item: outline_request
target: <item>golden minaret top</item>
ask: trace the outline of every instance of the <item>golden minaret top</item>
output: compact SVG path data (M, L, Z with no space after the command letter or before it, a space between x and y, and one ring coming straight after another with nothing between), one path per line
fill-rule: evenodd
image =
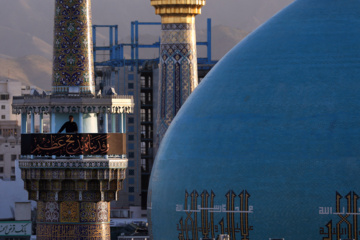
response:
M195 15L201 14L201 8L206 4L206 0L151 0L151 5L155 7L155 14L162 16L162 23L188 23L192 22Z

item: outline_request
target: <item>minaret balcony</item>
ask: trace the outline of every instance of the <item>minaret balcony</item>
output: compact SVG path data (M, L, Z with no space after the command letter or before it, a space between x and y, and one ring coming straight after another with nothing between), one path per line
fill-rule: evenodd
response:
M30 200L41 201L69 201L69 195L73 201L83 202L90 201L110 201L117 200L118 192L122 189L128 165L128 160L126 157L126 133L89 133L71 134L67 133L65 134L22 134L21 157L19 164L25 188L28 191Z

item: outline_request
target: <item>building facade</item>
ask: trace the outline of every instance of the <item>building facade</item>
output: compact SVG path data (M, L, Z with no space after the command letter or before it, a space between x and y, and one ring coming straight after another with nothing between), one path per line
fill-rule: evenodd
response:
M19 81L11 79L0 80L0 179L7 180L15 180L15 160L19 159L21 143L20 130L20 117L17 115L12 113L12 107L13 97L25 94L29 92L30 88L22 85Z

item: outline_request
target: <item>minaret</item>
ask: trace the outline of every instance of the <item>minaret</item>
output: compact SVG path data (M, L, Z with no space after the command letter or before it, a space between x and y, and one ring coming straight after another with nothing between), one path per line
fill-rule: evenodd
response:
M159 144L174 117L188 97L198 84L197 62L196 43L195 16L201 13L201 7L205 5L206 0L181 0L177 1L171 0L151 0L151 5L155 7L155 13L161 16L162 25L160 59L160 80L159 87L157 131Z
M21 157L19 161L25 188L29 194L29 199L37 202L37 240L72 240L76 239L93 240L110 240L110 201L116 200L119 190L121 190L127 167L125 121L127 113L132 113L134 104L131 96L103 96L95 94L92 53L91 20L91 0L56 0L55 9L54 54L53 85L51 95L36 93L30 96L14 97L13 106L13 113L21 114L21 128L22 132ZM78 127L78 132L62 134L57 132L68 118L72 115ZM43 115L50 115L50 133L44 133ZM103 116L104 122L102 134L98 130L98 115ZM39 131L35 133L35 125L39 125ZM30 118L30 128L26 127ZM40 120L35 124L35 118Z

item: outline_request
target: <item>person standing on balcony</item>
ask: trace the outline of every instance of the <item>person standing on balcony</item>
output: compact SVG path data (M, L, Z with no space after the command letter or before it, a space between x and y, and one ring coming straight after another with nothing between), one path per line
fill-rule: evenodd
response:
M78 127L76 123L75 121L74 123L74 118L71 114L69 117L69 121L65 122L58 132L59 133L61 133L65 128L66 132L67 133L78 133Z

